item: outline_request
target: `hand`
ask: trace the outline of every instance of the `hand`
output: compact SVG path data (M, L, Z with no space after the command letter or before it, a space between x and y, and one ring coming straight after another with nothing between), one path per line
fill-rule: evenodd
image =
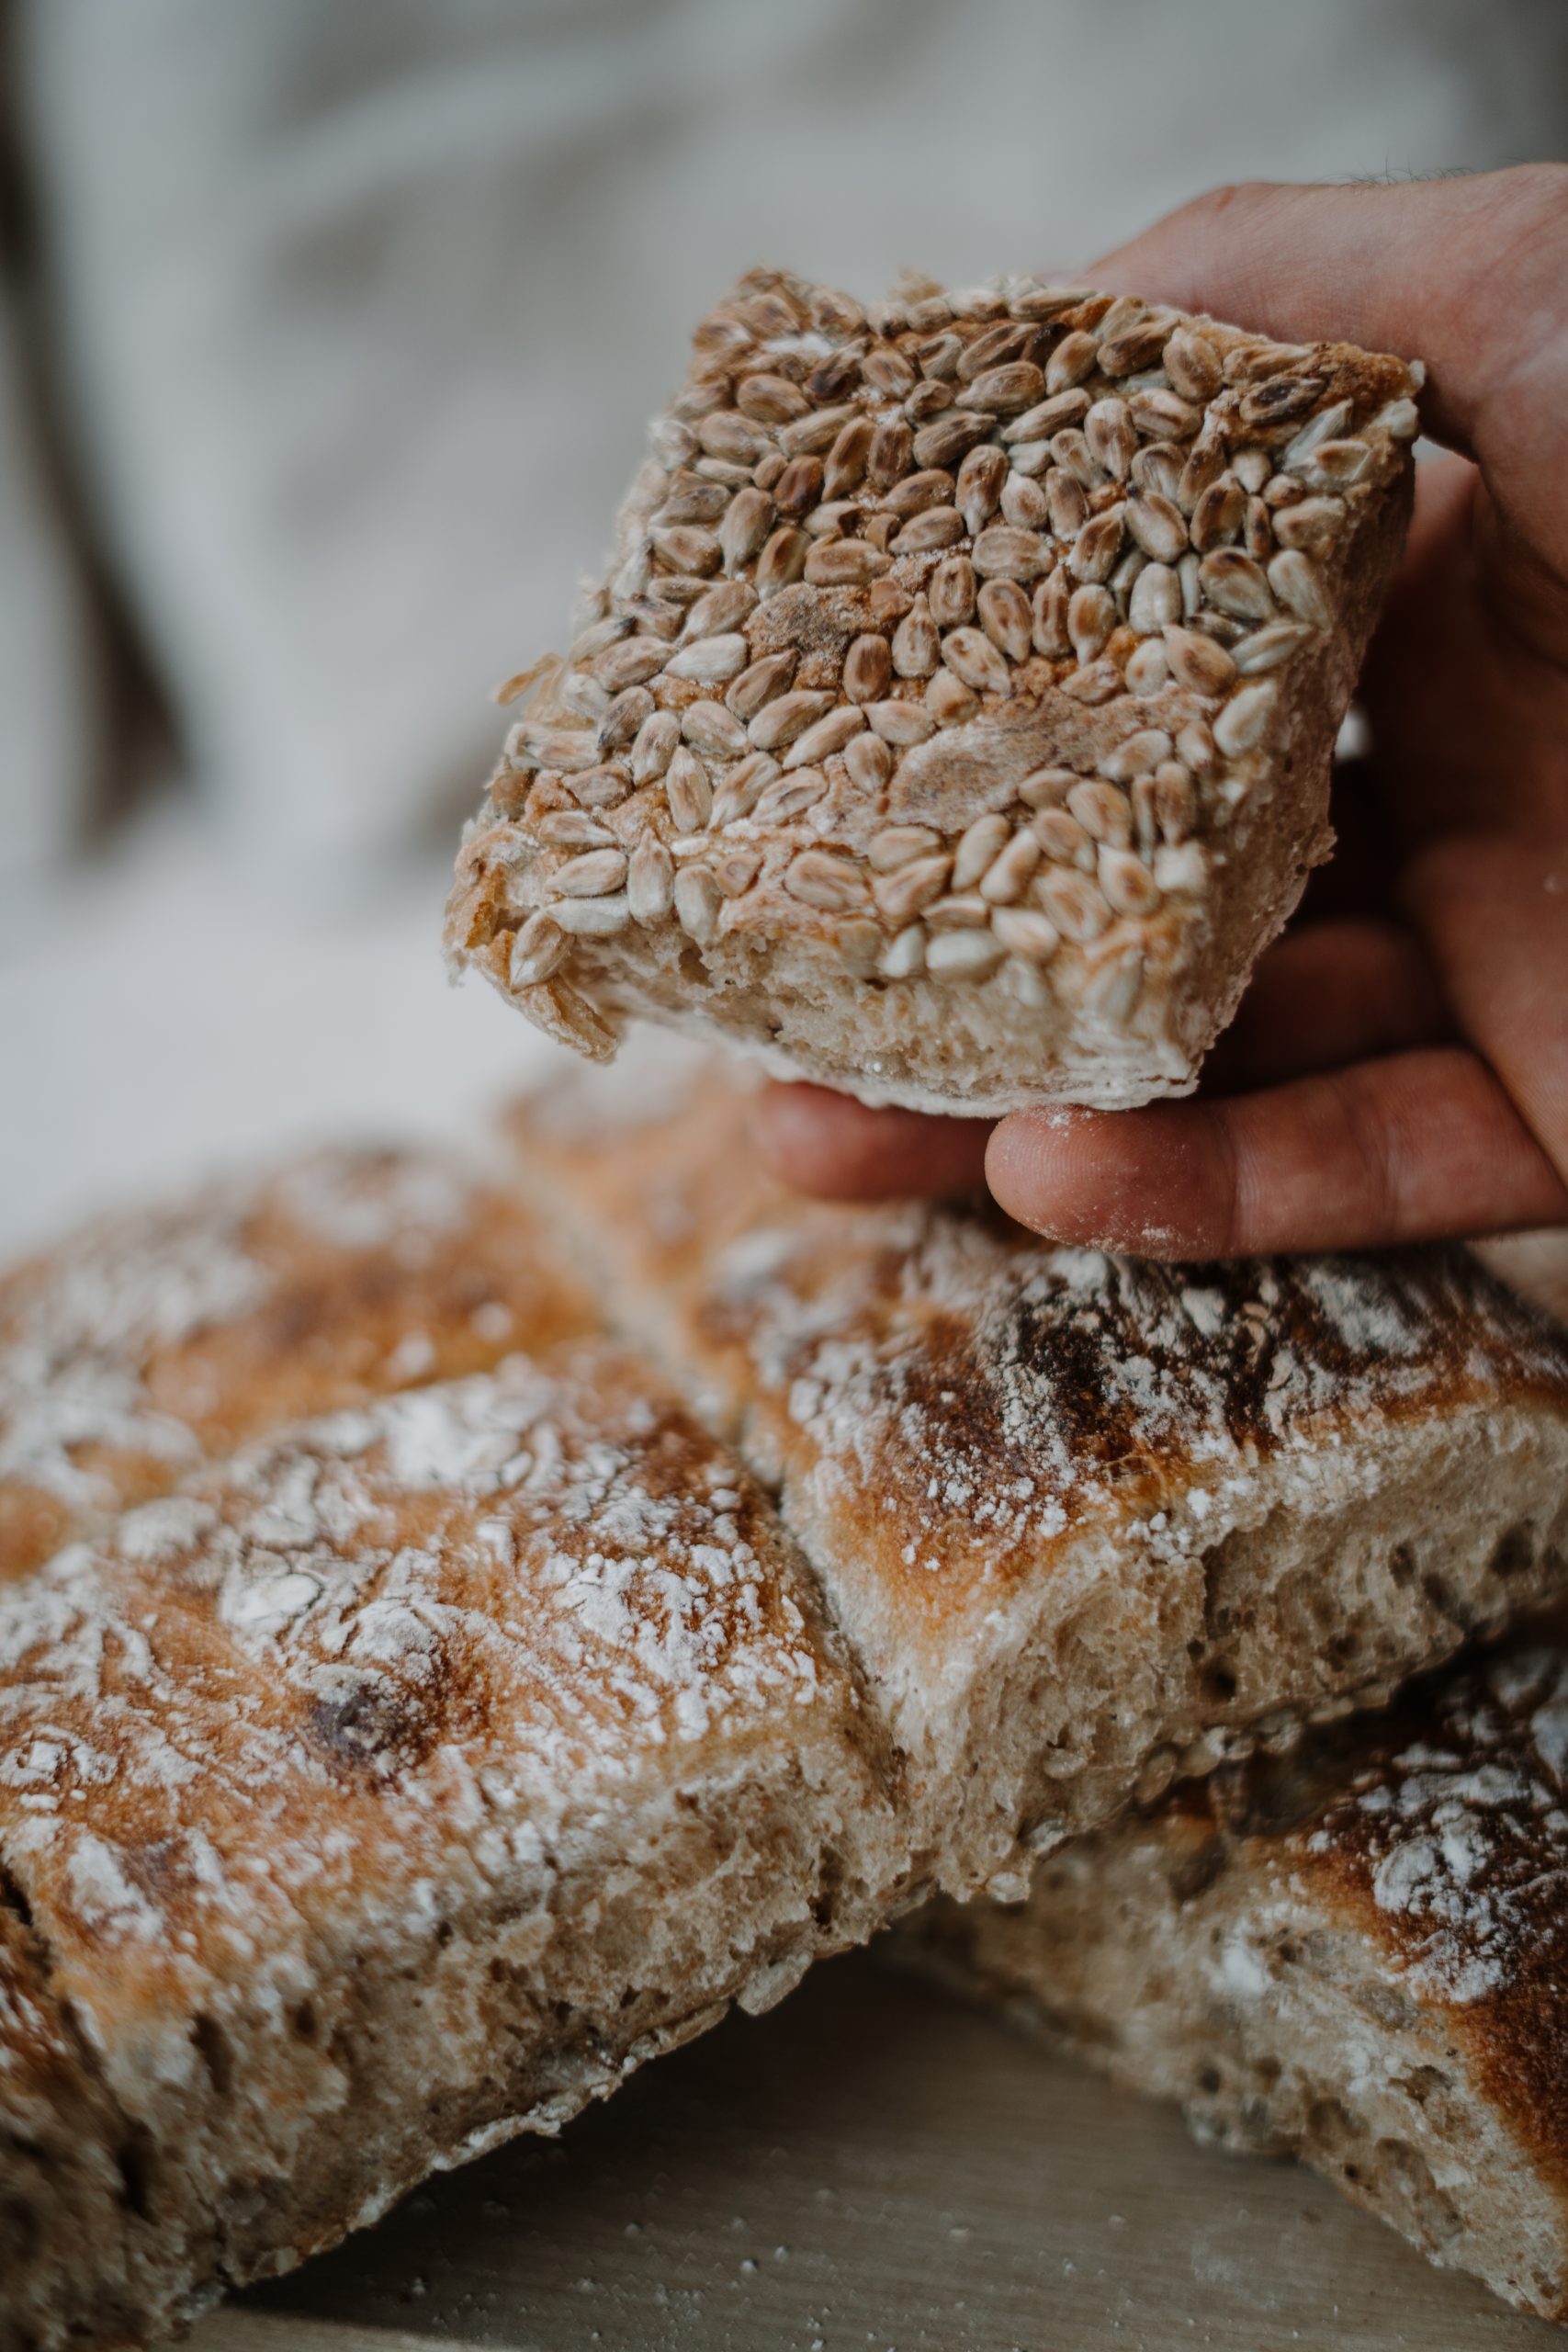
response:
M1055 1238L1168 1259L1348 1247L1568 1223L1568 167L1547 165L1428 185L1222 189L1177 213L1093 271L1094 283L1230 318L1285 339L1339 338L1427 361L1423 430L1454 455L1421 470L1412 539L1362 681L1375 758L1340 791L1341 851L1296 926L1262 958L1235 1024L1211 1057L1199 1097L1117 1114L1047 1106L987 1124L874 1111L815 1087L773 1087L758 1111L761 1148L788 1181L829 1197L945 1192L985 1181L1012 1217Z

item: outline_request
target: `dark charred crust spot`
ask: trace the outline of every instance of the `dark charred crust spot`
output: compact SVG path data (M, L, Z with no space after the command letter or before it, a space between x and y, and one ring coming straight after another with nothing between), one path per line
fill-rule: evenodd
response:
M339 1694L312 1702L306 1716L309 1737L323 1750L330 1763L338 1770L384 1772L393 1768L412 1769L427 1754L434 1734L428 1712L408 1690L389 1677L360 1678Z

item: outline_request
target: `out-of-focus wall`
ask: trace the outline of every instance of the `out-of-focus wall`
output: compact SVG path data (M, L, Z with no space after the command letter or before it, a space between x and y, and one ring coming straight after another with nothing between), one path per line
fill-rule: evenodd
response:
M741 266L772 258L871 293L905 262L963 281L1007 266L1077 264L1216 178L1424 172L1562 151L1568 78L1568 12L1558 0L19 0L21 144L39 233L34 257L83 509L172 705L188 776L262 870L359 872L465 799L498 729L483 696L491 680L560 636L575 571L597 558L646 413L679 372L689 322ZM13 870L72 837L96 686L23 418L0 404L4 695L33 746L0 789L0 822Z

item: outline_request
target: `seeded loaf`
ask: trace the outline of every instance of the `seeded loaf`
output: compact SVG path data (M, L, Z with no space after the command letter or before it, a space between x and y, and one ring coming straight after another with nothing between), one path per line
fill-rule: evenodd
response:
M164 1492L192 1467L272 1427L410 1385L493 1366L525 1331L536 1347L588 1326L588 1301L545 1252L537 1227L515 1197L454 1156L432 1151L320 1150L261 1177L235 1177L164 1206L110 1217L0 1278L0 1581L35 1567L62 1543L119 1508Z
M1060 2040L1125 2085L1179 2100L1199 2137L1238 2148L1296 2152L1440 2264L1477 2274L1501 2296L1549 2318L1568 2321L1568 1642L1560 1629L1439 1677L1382 1717L1320 1736L1287 1761L1260 1758L1182 1788L1150 1815L1066 1849L1042 1865L1022 1907L931 1905L901 1940L901 1956Z
M1420 368L1339 345L1285 345L1146 303L1013 277L953 294L920 280L873 309L791 276L753 272L697 330L689 380L651 430L652 449L621 512L608 578L586 598L566 662L547 660L512 683L526 702L459 857L446 943L538 1024L594 1059L612 1056L629 1015L724 1035L778 1070L917 1109L996 1114L1046 1097L1116 1107L1191 1090L1201 1060L1331 842L1326 799L1332 745L1406 526Z
M1045 1246L976 1209L802 1204L768 1182L745 1149L746 1089L662 1047L637 1086L590 1071L512 1120L520 1169L556 1231L578 1234L582 1263L626 1329L649 1343L772 1488L876 1692L908 1770L919 1870L961 1895L988 1873L1014 1871L1020 1826L1038 1851L1109 1819L1128 1801L1325 1714L1368 1703L1518 1608L1568 1585L1568 1342L1458 1250L1173 1269Z
M549 2131L648 2057L705 2029L732 1999L766 2007L818 1952L863 1938L890 1907L888 1810L876 1726L807 1573L758 1487L637 1363L592 1342L304 1425L124 1517L112 1537L73 1546L0 1597L0 1688L7 1762L0 1781L0 2344L9 2352L158 2340L231 2284L281 2270L371 2219L413 2182L525 2128Z

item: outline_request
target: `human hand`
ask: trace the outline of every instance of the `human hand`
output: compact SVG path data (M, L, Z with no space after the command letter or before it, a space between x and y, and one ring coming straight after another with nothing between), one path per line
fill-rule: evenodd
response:
M1193 1100L1109 1114L1053 1104L989 1124L873 1110L814 1086L772 1087L757 1113L761 1149L787 1181L831 1198L943 1193L985 1182L1012 1217L1052 1238L1168 1259L1351 1247L1568 1223L1568 166L1543 165L1428 185L1224 188L1176 213L1093 271L1096 285L1164 300L1292 339L1345 338L1427 361L1423 430L1454 455L1421 469L1412 538L1362 680L1374 756L1336 796L1342 848L1296 926L1267 954Z

